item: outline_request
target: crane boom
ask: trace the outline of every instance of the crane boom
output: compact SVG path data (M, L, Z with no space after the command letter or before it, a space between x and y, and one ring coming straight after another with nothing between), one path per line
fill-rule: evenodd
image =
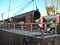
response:
M50 6L46 6L49 4L45 4L47 3L47 0L44 0L44 1L46 8L47 14L50 15L54 15L58 13L58 0L53 0L55 1L51 0L50 1ZM54 7L53 2L56 1L56 5ZM54 8L55 7L57 8Z
M33 2L35 0L32 0L29 2L21 8L15 13L12 15L16 15L21 12Z
M58 12L58 0L56 0L56 15Z
M14 10L20 7L23 5L26 4L25 2L24 4L18 6L13 8L13 9L10 9L10 11L16 10ZM30 2L27 3L27 5L29 5L29 3L33 2L34 0L31 0ZM8 13L8 11L4 12L3 14L5 14ZM24 6L22 8L24 8ZM25 5L26 6L26 5Z
M47 1L46 0L43 2L45 2L47 14L49 15L53 15L54 8L53 5L53 0L50 0L50 4L49 7L47 3L46 5Z
M53 0L50 0L50 6L53 7Z

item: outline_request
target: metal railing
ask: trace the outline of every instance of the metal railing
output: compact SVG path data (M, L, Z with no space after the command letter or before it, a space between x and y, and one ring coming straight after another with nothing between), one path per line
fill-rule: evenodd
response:
M43 31L48 32L47 24L49 23L43 23L44 25L44 29L41 29L40 24L43 24L41 23L22 23L24 24L20 23L8 23L6 24L0 24L0 28L11 29L17 30L15 29L19 30L23 30L32 31L38 31L45 30ZM55 25L55 30L56 30L56 26ZM30 28L29 30L28 28L29 26ZM56 24L56 23L55 22L55 24ZM27 26L28 24L28 27ZM55 32L56 32L56 31L55 31Z

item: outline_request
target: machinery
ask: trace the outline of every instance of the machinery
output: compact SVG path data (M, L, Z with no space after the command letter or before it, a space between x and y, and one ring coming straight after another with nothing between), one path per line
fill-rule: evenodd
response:
M29 1L28 3L26 3L26 5L23 5L22 7L20 5L17 7L13 9L10 9L11 12L13 10L17 8L21 7L19 10L15 12L13 15L15 15L13 18L15 18L16 22L23 21L25 22L26 15L29 15L32 16L32 20L35 20L40 18L40 15L41 15L37 7L36 2L35 0L31 0L31 1ZM26 7L27 7L33 3L33 2L36 8L37 9L29 12L27 12L22 14L19 13L22 12L23 10L26 9ZM9 7L11 6L9 5ZM38 13L37 10L38 10ZM5 13L2 13L5 14ZM3 18L3 15L2 18ZM11 18L10 18L11 19ZM11 20L10 21L11 21Z
M54 0L49 0L50 1L49 4L50 4L49 7L47 2L48 0L44 0L45 5L46 9L48 15L54 15L58 13L58 0L56 0L56 8L53 4Z
M14 23L20 22L23 21L25 23L36 23L36 19L37 20L41 21L38 23L42 23L43 24L41 24L43 28L44 26L44 24L43 23L49 21L50 21L50 19L56 20L54 21L57 22L57 17L58 19L58 22L60 22L59 20L60 17L55 15L58 13L58 0L56 0L56 9L53 4L53 0L50 0L50 4L51 5L47 6L47 2L48 1L44 0L47 12L48 15L53 15L51 16L46 16L48 17L44 16L41 17L41 15L37 7L36 2L37 1L33 0L29 2L28 1L27 5L24 6L19 10L14 14L16 14L21 11L22 11L33 2L35 1L36 8L37 9L26 13L25 13L17 15L12 18L11 17L11 22ZM31 27L30 26L32 25L28 25L27 28L30 29ZM59 13L58 15L60 15ZM39 26L40 26L40 25L39 24ZM58 17L59 17L59 18L58 18Z
M17 22L22 21L24 21L25 22L27 14L28 15L30 15L33 21L39 19L41 15L39 11L35 11L35 10L25 13L21 14L17 16L14 17L17 19Z

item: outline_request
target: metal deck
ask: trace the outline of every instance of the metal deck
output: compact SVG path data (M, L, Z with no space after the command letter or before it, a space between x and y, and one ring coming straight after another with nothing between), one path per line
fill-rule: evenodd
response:
M56 45L60 45L60 34L55 34L47 33L35 32L28 31L20 30L12 30L14 29L10 30L0 29L0 45ZM26 43L26 42L27 42L28 43ZM25 44L24 44L24 43L25 43Z

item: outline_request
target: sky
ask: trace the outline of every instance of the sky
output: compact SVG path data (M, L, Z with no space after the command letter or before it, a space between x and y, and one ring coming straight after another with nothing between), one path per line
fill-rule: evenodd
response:
M42 15L43 15L47 12L46 11L44 0L36 0L36 3L37 4L35 5L35 2L30 2L33 0L11 0L10 7L10 12L9 9L9 4L10 0L0 0L0 20L2 20L2 12L3 14L3 19L8 19L6 18L10 17L20 14L30 11L37 9L36 8L36 6L37 5L37 7L39 10L41 14ZM59 5L58 9L58 12L60 12L60 8L59 10L60 7ZM59 4L60 5L59 1L60 3L60 0L58 0L58 6ZM54 6L56 4L55 0L54 1ZM51 4L49 2L48 0L48 4ZM9 10L9 14L8 12ZM30 4L29 5L29 3L30 3Z

